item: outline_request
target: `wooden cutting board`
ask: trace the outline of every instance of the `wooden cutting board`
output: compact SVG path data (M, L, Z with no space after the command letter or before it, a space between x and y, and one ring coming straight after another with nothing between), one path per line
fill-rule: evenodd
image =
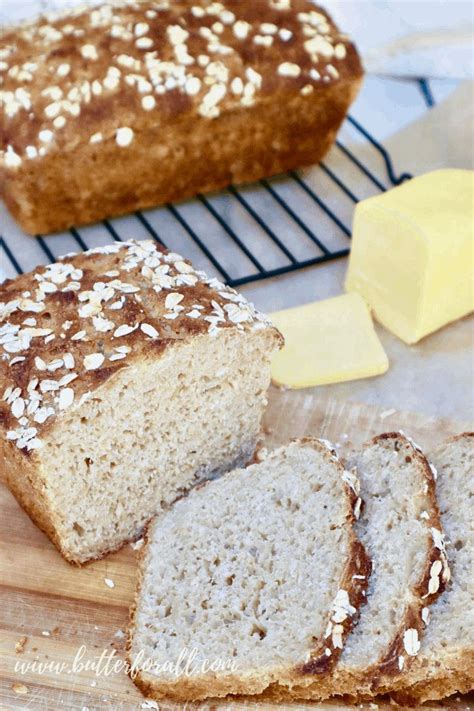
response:
M112 660L123 660L124 634L135 582L136 553L128 545L118 553L80 569L72 567L63 560L49 541L33 524L4 486L0 485L0 709L32 709L36 711L50 711L63 708L72 711L112 709L122 711L156 707L147 703L123 670L97 675L92 665L103 655L115 654ZM273 447L293 437L308 434L328 438L342 446L357 444L377 433L402 428L427 450L443 438L470 428L470 423L455 422L342 401L321 399L315 391L286 391L271 389L269 407L265 418L266 446ZM236 702L204 704L196 707L211 709L245 709L250 705ZM296 710L309 708L328 709L347 708L335 703L290 706ZM470 708L469 700L465 698L445 703L450 708ZM252 705L256 709L283 708L268 704ZM30 666L35 660L47 665L41 669ZM169 704L160 704L161 709L178 708ZM381 702L377 708L394 708ZM71 668L76 657L76 670Z

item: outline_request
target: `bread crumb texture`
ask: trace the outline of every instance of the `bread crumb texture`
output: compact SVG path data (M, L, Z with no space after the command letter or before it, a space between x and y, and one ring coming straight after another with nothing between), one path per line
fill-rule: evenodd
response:
M336 695L357 701L366 700L383 693L391 693L407 684L410 669L417 667L431 610L447 603L449 591L439 597L451 580L451 576L435 493L436 469L430 465L417 445L402 432L382 433L352 455L345 465L353 467L345 476L357 473L354 482L355 494L363 500L355 524L355 531L371 559L372 569L367 588L366 603L361 609L360 618L346 641L339 661L330 674L323 678L313 679L305 684L296 683L287 694L280 688L269 689L265 697L284 701L299 699L321 700Z
M371 681L370 673L379 666L378 672L399 672L408 664L409 658L417 655L420 648L418 624L410 627L411 609L417 615L419 606L429 605L435 594L449 581L450 573L444 547L444 536L441 530L433 492L433 484L427 461L417 446L406 436L396 433L388 433L373 440L354 460L361 483L361 495L364 501L363 513L356 525L356 529L372 560L373 570L367 593L367 603L358 625L349 639L341 659L341 693L350 693L351 684L365 692L365 684ZM395 660L392 647L401 631L402 636ZM433 546L439 552L431 565ZM434 574L425 581L427 567ZM422 513L429 511L428 520ZM418 589L423 582L424 589Z

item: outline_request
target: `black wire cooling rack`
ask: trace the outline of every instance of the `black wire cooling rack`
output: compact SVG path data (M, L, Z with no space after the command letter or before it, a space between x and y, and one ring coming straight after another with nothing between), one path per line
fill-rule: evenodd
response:
M397 173L391 156L381 143L357 120L348 115L345 124L359 140L363 153L347 146L340 133L333 150L339 152L338 161L331 161L332 152L317 168L319 179L311 180L305 171L291 171L284 175L262 180L253 186L241 187L230 186L222 194L198 195L195 200L177 204L170 204L145 212L139 211L128 217L104 221L98 225L72 229L61 235L37 236L33 256L29 255L30 264L25 264L24 256L31 251L34 238L0 235L0 247L16 273L21 273L40 263L51 262L65 252L84 250L115 240L151 238L163 245L192 259L196 265L214 274L231 286L240 286L339 258L348 255L351 233L349 224L354 207L360 198L355 187L362 181L369 185L369 194L381 192L410 178L410 173ZM427 106L433 106L433 100L428 83L421 78L418 83ZM318 187L323 177L327 186L324 195ZM347 203L345 211L340 208L341 198ZM327 199L336 192L338 200ZM345 177L348 170L352 178Z

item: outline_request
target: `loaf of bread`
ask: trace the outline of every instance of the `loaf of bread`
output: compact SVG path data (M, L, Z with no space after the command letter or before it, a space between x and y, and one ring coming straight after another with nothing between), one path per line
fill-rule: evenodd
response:
M445 594L436 601L425 621L427 626L418 656L405 675L386 686L386 691L393 694L394 689L400 690L394 697L402 704L408 702L414 705L430 700L438 700L456 693L466 693L474 690L474 533L472 524L474 492L474 432L462 434L443 444L430 458L437 471L437 492L443 525L447 539L447 549L452 572L452 579Z
M360 85L363 71L355 48L337 28L327 14L308 0L163 0L125 1L43 17L34 23L0 32L0 190L10 210L25 231L32 233L50 232L209 191L318 162L327 151Z
M295 683L288 695L278 684L266 694L275 698L323 699L335 695L343 695L354 699L371 698L385 686L404 674L416 659L430 606L444 589L450 574L445 552L435 491L434 474L423 454L409 439L400 433L386 433L377 437L356 454L349 465L356 465L363 505L355 529L372 563L366 603L362 608L359 621L347 640L338 663L330 675Z
M276 450L263 461L197 488L152 522L141 557L136 605L132 613L129 659L134 680L147 696L185 701L238 693L258 693L277 680L284 685L309 676L327 674L337 659L364 595L370 570L364 550L353 531L353 508L359 500L347 482L347 475L334 453L318 440L303 439Z
M281 345L281 335L242 296L194 268L177 254L161 251L153 241L117 243L64 259L0 285L0 471L17 499L68 560L79 564L120 547L124 542L138 538L150 517L199 480L251 459L258 438L270 377L269 359L272 351Z

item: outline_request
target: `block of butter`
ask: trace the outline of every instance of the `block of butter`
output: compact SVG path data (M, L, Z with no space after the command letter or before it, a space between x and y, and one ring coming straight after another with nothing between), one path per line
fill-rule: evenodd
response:
M357 294L345 294L337 297L273 313L270 318L285 337L285 347L275 354L272 360L272 379L275 384L296 388L307 387L374 376L385 372L388 368L388 359L374 329L370 313L364 299Z
M400 186L359 203L356 208L353 229L352 246L346 282L346 290L360 293L366 300L378 321L404 341L412 344L446 324L471 312L474 305L474 238L473 234L474 188L474 171L447 169L433 172L414 178Z

